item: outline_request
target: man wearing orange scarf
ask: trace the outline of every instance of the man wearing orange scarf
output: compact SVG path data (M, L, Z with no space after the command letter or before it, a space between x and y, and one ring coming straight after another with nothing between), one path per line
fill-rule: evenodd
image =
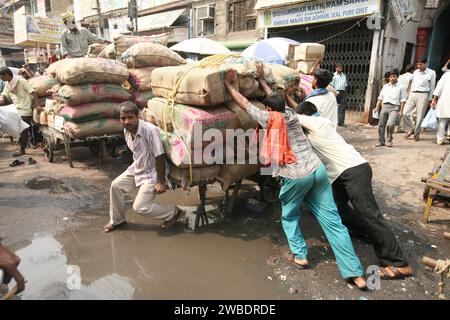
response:
M287 107L283 93L272 92L263 79L263 66L258 64L258 81L266 96L263 102L266 107L264 112L251 104L233 85L237 77L236 71L230 69L225 76L224 83L230 95L234 101L266 130L261 155L264 165L272 165L272 175L281 177L282 186L279 197L282 205L282 224L292 253L289 254L290 260L297 268L304 269L309 267L306 243L300 229L301 203L305 202L311 210L323 229L333 249L341 275L362 290L367 288L361 264L354 251L348 231L342 223L333 199L332 189L328 181L326 169L314 152L302 130L295 111Z

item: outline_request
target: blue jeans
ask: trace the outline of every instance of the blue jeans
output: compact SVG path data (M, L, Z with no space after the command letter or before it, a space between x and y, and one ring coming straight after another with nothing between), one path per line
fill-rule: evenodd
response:
M310 209L322 228L330 244L335 255L339 270L343 278L349 278L363 276L364 273L360 262L355 253L347 228L343 225L335 204L331 186L328 179L326 170L323 163L313 174L301 179L292 179L282 178L282 185L279 197L282 205L282 226L287 237L290 248L295 257L299 259L307 259L307 246L300 229L301 205L303 201Z

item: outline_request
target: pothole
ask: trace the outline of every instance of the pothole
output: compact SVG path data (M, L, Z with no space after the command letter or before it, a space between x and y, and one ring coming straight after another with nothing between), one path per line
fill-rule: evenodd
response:
M39 176L37 177L36 177L26 181L25 184L27 187L33 190L41 190L50 189L50 193L67 193L72 191L67 187L63 185L64 183L63 181L49 177L43 176Z

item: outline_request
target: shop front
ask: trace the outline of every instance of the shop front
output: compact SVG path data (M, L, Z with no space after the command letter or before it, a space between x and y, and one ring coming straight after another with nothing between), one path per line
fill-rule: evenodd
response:
M296 1L298 4L292 4L293 1L270 0L260 0L257 4L258 15L260 26L266 28L268 37L286 37L301 42L319 42L326 46L325 60L321 67L334 72L336 62L344 65L344 71L347 75L349 84L348 93L348 111L362 114L365 110L365 103L373 46L374 34L373 21L368 21L367 17L372 15L379 10L380 4L378 0L355 1Z

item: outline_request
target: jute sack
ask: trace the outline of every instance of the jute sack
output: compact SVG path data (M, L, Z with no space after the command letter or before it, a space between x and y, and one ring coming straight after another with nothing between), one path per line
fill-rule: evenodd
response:
M219 165L208 166L204 167L192 168L192 178L191 180L190 169L188 168L179 168L177 167L169 161L169 178L180 184L183 187L190 187L198 185L202 183L206 184L215 182L216 178L221 170Z
M115 60L116 58L116 52L115 45L116 44L113 43L109 44L98 54L98 58L113 59Z
M153 93L157 96L167 98L174 93L176 88L175 102L188 105L197 106L202 106L206 107L219 105L231 100L224 85L224 77L225 71L214 68L198 68L190 66L180 66L176 67L169 67L157 68L153 70L151 78ZM182 77L182 79L177 89L176 84Z
M232 69L237 71L238 75L239 90L241 94L248 98L260 98L265 96L264 92L260 89L258 81L256 80L257 76L257 63L262 63L261 61L255 58L245 57L239 58L232 58L226 59L224 64L219 68L226 70ZM276 79L272 72L271 67L264 67L264 79L269 86L276 84Z
M186 64L186 60L170 49L162 45L156 43L148 42L142 42L133 45L128 49L121 55L121 61L125 63L129 68L161 67L166 66L177 66L182 64Z
M101 119L77 124L73 122L65 122L64 127L65 132L72 138L77 139L84 139L90 136L99 136L122 133L123 129L118 119Z
M159 127L160 132L160 136L163 143L166 156L176 167L181 168L198 167L207 166L203 163L195 164L194 163L193 155L195 153L191 150L190 146L186 146L181 138L172 133L166 132Z
M256 129L258 126L258 122L254 120L250 117L246 111L242 110L242 108L233 101L225 103L226 108L236 114L236 118L230 123L228 128L237 129L239 128L244 130L251 129ZM254 100L249 101L260 110L264 110L265 106L261 102Z
M63 64L66 59L62 60L60 60L53 63L49 65L49 66L44 72L45 75L50 75L48 76L56 77L56 72L60 66L61 65Z
M143 42L147 42L156 43L167 47L168 41L168 33L156 35L150 36L120 36L114 39L115 49L117 57L121 57L122 53L128 49L135 44Z
M257 164L226 164L220 166L220 172L217 179L222 185L222 190L227 190L233 183L244 179L252 175L258 174L260 170L260 166Z
M89 46L88 51L88 55L91 57L96 57L104 50L107 45L107 44L94 43L90 45Z
M52 87L58 83L54 78L48 75L41 75L43 76L39 76L29 79L28 82L37 94L39 98L40 97L48 96L49 95L48 90L52 89Z
M73 106L95 102L105 102L109 101L114 102L122 102L131 99L131 94L124 89L118 84L106 84L88 84L76 86L74 85L64 85L58 90L57 99L65 104Z
M144 68L134 69L130 70L130 76L129 81L132 87L137 90L142 91L147 91L152 90L151 83L151 75L155 67L146 67L148 68Z
M116 83L120 84L127 80L129 76L129 72L123 64L117 61L108 59L98 58L76 58L72 59L64 59L61 64L58 65L58 69L56 72L56 77L61 83L73 85L78 85L92 83Z
M268 65L271 69L276 79L276 85L275 83L276 88L278 88L283 90L291 86L295 86L295 87L299 86L300 80L300 73L295 70L285 66L277 64L268 64Z
M199 134L203 135L206 130L213 128L223 130L230 127L230 124L236 119L236 114L224 107L204 108L193 107L180 104L175 104L173 108L173 113L167 106L167 100L162 98L154 98L149 101L147 113L155 118L158 127L165 129L169 132L173 132L176 128L181 136L187 140L184 141L193 140L195 125L200 129Z
M59 115L63 117L67 121L71 121L75 123L81 123L101 119L118 119L119 115L120 103L108 102L100 102L96 103L93 103L75 106L65 106L59 111Z
M149 101L155 97L152 91L135 91L132 96L133 98L134 103L140 108L146 108L148 104L148 100Z

